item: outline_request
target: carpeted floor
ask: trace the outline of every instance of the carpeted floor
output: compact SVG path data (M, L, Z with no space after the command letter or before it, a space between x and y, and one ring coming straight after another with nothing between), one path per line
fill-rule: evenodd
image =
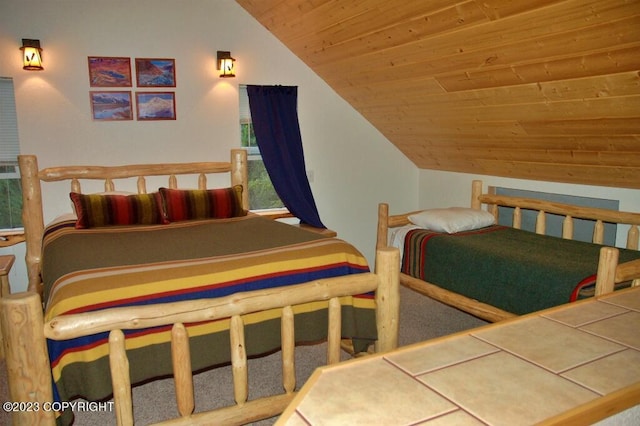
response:
M486 322L429 299L405 288L401 288L401 309L399 342L401 346L483 325ZM134 415L136 424L144 425L177 416L173 397L173 381L168 378L133 388ZM196 412L233 404L232 380L230 367L222 367L199 374L194 377L194 386L196 390ZM282 392L281 381L280 352L267 356L249 360L249 399ZM301 346L296 349L296 369L298 388L302 386L315 369L326 362L326 343L312 346ZM115 418L112 412L77 412L74 426L100 426L115 425ZM5 365L3 360L0 364L0 398L3 402L8 400ZM10 425L10 419L7 413L0 411L0 425ZM273 418L256 423L256 425L271 425L277 420Z

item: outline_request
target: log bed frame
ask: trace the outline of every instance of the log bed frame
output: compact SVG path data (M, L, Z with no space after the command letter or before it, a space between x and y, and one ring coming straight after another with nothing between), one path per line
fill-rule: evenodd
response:
M23 218L27 243L26 254L29 283L27 292L8 295L0 300L0 321L3 335L11 401L43 404L52 401L51 375L45 339L67 339L109 330L110 363L114 395L115 413L118 425L133 425L133 412L129 371L122 329L135 329L172 324L171 351L173 359L176 403L179 417L159 424L174 425L240 424L271 417L282 412L295 395L294 323L292 306L313 301L329 301L327 364L340 361L341 339L341 313L339 297L375 291L378 338L374 348L378 352L393 350L397 345L399 297L399 254L397 249L383 248L377 250L375 272L319 280L293 286L240 293L220 298L104 310L96 312L63 316L44 323L41 297L42 287L40 280L41 247L44 228L41 189L41 182L71 180L72 191L80 192L79 179L104 179L106 192L115 190L114 179L137 177L138 193L146 193L145 176L168 175L170 188L177 188L176 175L197 174L200 189L206 189L206 173L230 173L232 184L241 184L247 189L246 150L232 150L230 162L217 162L139 165L111 167L58 167L39 170L35 156L20 156L24 203ZM194 414L194 393L188 339L183 323L213 320L231 317L230 341L235 405L207 412ZM282 342L283 394L248 401L248 376L242 315L272 308L282 308ZM13 424L55 424L54 412L41 410L12 412ZM247 191L243 191L243 206L248 207Z
M585 207L527 198L499 195L492 193L483 193L483 182L475 179L472 183L471 208L481 209L484 204L498 221L498 206L513 207L513 227L520 229L522 209L537 211L535 233L546 234L546 213L556 214L564 216L562 238L573 239L573 218L595 220L593 242L602 244L604 236L604 222L629 225L626 248L639 250L639 239L640 213L623 212L596 208ZM515 316L514 314L445 289L430 283L400 272L400 284L422 294L490 322L495 322ZM633 279L633 285L640 285L640 261L633 261L622 264L617 269L619 253L617 249L604 246L601 250L596 283L596 295L605 294L613 290L615 284ZM389 215L389 204L381 203L378 208L377 249L388 246L389 229L406 225L410 223L408 216L417 212Z

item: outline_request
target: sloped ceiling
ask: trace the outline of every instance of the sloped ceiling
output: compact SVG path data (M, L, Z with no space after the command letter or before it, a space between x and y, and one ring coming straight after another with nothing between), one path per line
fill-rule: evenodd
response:
M634 188L640 187L640 0L469 0L235 0L288 47L420 168L541 180Z

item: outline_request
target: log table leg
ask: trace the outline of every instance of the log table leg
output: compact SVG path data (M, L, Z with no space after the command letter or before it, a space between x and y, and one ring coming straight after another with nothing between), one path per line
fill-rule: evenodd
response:
M0 298L5 297L10 294L10 288L8 275L15 260L15 256L11 255L2 255L0 258ZM4 359L4 341L1 329L0 332L0 360Z

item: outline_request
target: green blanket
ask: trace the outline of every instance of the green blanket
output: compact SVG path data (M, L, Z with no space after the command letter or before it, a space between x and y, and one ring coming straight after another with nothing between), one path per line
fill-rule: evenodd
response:
M402 272L515 314L524 314L569 302L573 291L580 282L596 274L601 245L563 239L500 226L493 226L479 230L450 234L441 234L426 230L411 230L406 237ZM640 251L620 249L620 263L640 258Z

